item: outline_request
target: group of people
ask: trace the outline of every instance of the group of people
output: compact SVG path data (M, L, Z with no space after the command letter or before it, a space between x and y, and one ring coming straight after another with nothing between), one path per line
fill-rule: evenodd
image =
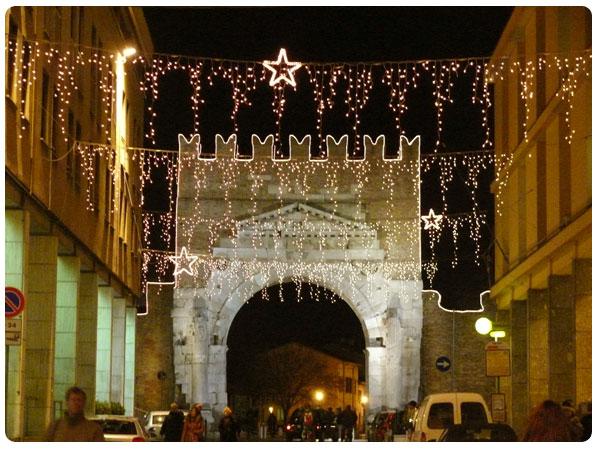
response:
M164 441L174 442L178 441L187 442L194 442L206 440L206 423L202 415L202 406L199 404L192 405L186 417L175 402L170 405L170 411L165 419L161 428L160 434L164 437ZM234 442L239 440L240 427L233 415L231 408L226 407L223 412L223 416L219 423L219 429L220 441L230 442Z
M577 414L572 400L566 400L562 402L562 405L552 400L545 400L533 410L529 418L523 437L523 441L552 441L556 442L573 441L585 441L591 437L592 428L591 405L590 401L587 411Z
M356 413L348 404L345 409L337 408L334 413L332 406L324 411L319 409L313 410L308 404L304 409L302 420L302 439L309 441L317 439L321 441L326 439L330 439L334 441L340 441L349 442L353 440L353 434L358 418Z

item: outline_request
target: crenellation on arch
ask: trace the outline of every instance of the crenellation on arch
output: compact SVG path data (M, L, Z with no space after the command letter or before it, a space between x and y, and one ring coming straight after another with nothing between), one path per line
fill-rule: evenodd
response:
M312 141L312 135L297 136L291 133L286 140L282 139L285 144L286 148L282 148L282 155L277 154L273 133L263 137L252 133L248 147L251 151L250 155L240 153L240 144L236 133L232 133L226 138L220 134L216 134L213 148L203 148L200 134L192 134L188 140L183 134L178 134L179 153L187 158L194 157L199 160L213 161L217 159L225 158L234 159L240 161L265 160L269 159L275 162L280 162L305 160L317 163L323 163L329 161L338 161L361 162L366 160L403 161L418 161L420 149L420 136L415 136L411 141L406 135L401 135L398 153L390 155L386 154L386 146L385 135L381 134L374 137L368 134L362 135L361 144L358 149L350 150L349 145L350 140L348 133L341 136L326 135L322 143L324 150L320 155L312 155L311 151Z

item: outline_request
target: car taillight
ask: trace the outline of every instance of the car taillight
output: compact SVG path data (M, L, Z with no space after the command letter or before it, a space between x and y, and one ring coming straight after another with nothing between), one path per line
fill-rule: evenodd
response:
M427 437L425 433L423 432L422 432L420 437L420 441L422 442L426 442L427 441Z
M145 442L145 439L143 437L137 436L132 439L132 442Z

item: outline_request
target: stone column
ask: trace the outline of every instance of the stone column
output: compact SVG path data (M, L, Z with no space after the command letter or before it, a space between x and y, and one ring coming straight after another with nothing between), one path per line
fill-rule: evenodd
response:
M385 393L385 381L386 348L381 346L370 346L366 348L367 358L367 368L366 372L367 384L369 395L369 401L368 405L369 411L379 410L384 405Z
M5 210L5 285L15 287L27 295L26 268L28 264L29 228L29 214L22 210ZM23 363L25 331L22 326L22 341L20 346L5 346L6 353L6 393L5 402L6 424L6 434L9 439L15 439L23 435L23 428L24 388L25 376ZM22 325L28 309L15 319L20 319Z
M82 272L80 276L79 299L77 310L77 350L76 359L77 363L75 381L87 394L86 411L86 415L93 415L95 410L96 386L96 364L97 330L98 290L98 278L96 273L92 272Z
M509 333L511 356L511 407L512 419L511 423L517 432L521 432L524 428L528 418L529 413L528 394L528 356L527 333L527 301L512 301L510 312L510 329Z
M77 307L79 291L80 262L78 257L66 256L58 256L55 326L54 378L54 393L55 415L60 416L65 406L64 394L69 387L75 384L76 376L77 320Z
M226 357L227 347L224 345L209 345L209 356L208 375L211 382L208 388L209 401L213 409L213 413L220 415L227 404L226 367Z
M549 398L549 392L548 387L549 383L548 340L548 290L529 289L528 298L528 323L529 333L528 342L529 364L529 410Z
M124 399L125 415L134 415L135 374L135 344L136 322L136 308L127 306L125 314L125 350L124 373Z
M111 351L112 345L111 341L112 333L112 290L110 286L99 286L98 291L97 323L96 358L96 401L108 402L110 398L111 360Z
M209 338L205 324L200 315L194 318L193 326L194 332L193 340L194 344L191 359L192 391L192 396L190 400L196 403L205 403L210 402L209 397L210 396L208 383L209 377L208 371L210 354L209 347Z
M565 399L575 399L576 395L575 360L575 312L574 308L575 290L572 276L559 276L551 275L549 281L549 320L548 325L549 347L549 397L559 402Z
M575 312L576 316L575 335L576 361L576 383L577 391L575 400L578 405L581 402L591 400L592 394L592 262L590 258L583 260L576 260L574 265L575 285Z
M25 358L24 364L25 368L25 436L43 436L50 422L53 418L52 399L54 356L54 331L56 300L57 257L58 241L56 237L50 236L30 236L29 256L28 303L24 326L26 337L24 342Z
M126 303L124 298L120 297L115 297L112 301L112 321L111 344L111 359L110 382L110 401L119 403L124 406L124 386L125 364L125 321Z

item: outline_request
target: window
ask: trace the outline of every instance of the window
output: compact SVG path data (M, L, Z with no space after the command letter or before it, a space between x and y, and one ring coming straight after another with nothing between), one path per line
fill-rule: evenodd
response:
M7 68L6 67L7 77L6 92L11 98L14 94L14 88L13 86L14 82L15 62L16 58L15 57L17 45L17 41L18 27L16 22L12 14L9 14L9 39L10 43L9 48L13 49L13 51L8 51Z
M22 71L22 75L20 87L21 95L21 102L22 108L26 108L27 95L29 74L30 58L31 47L27 42L23 42Z
M81 157L81 153L77 146L74 151L75 167L74 166L75 175L74 179L75 183L75 188L78 193L81 187L81 168L82 164ZM81 142L82 132L81 124L78 120L76 123L76 129L75 138L77 142Z
M66 160L66 172L67 178L71 183L74 177L73 166L73 159L74 161L73 152L73 148L74 144L73 137L75 133L74 124L75 124L73 112L69 109L68 115L67 126L67 141L66 139L67 146L66 151L67 155Z
M84 25L85 17L85 7L78 7L79 11L78 30L78 42L81 43L83 42Z
M486 424L488 423L487 417L484 408L482 404L478 402L466 402L461 404L460 408L461 410L461 424L471 426Z
M53 89L52 102L52 126L52 150L53 154L52 155L53 159L57 159L58 155L57 154L59 144L60 128L59 122L60 118L58 116L60 112L58 107L58 103L59 95L58 91L55 86ZM54 162L58 164L58 161Z
M450 425L454 424L454 418L453 403L435 403L431 405L427 422L427 426L432 429L443 429Z
M47 71L43 69L42 82L41 126L40 135L47 145L51 145L52 138L51 134L52 128L51 119L52 121L52 99L50 87L50 78Z
M348 393L352 393L353 391L353 382L352 378L346 377L345 380L345 392Z

